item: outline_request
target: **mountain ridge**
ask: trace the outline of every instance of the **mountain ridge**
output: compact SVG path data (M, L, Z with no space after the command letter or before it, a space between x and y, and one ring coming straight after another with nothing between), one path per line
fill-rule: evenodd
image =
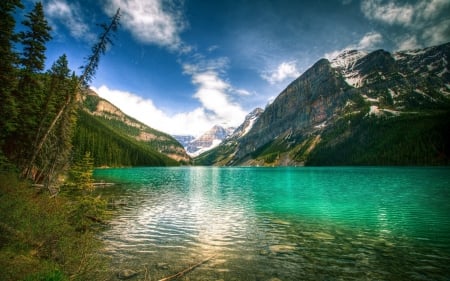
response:
M230 145L225 143L209 153L196 158L194 163L216 165L313 165L356 164L361 165L380 164L449 164L449 137L445 130L450 126L445 118L448 114L450 106L450 74L448 70L448 61L450 57L450 43L441 45L418 50L397 52L392 54L383 50L377 50L369 53L353 50L343 52L333 60L321 59L286 87L264 111L247 134ZM381 155L385 147L376 149L376 145L367 146L371 141L366 134L370 131L380 142L389 139L419 150L412 142L397 135L395 131L403 131L408 125L412 129L404 134L412 134L417 138L422 133L433 134L432 138L421 140L423 146L431 146L416 154L416 159L408 159L407 153L391 152L400 155L396 161L387 156L376 158L366 155L357 147L365 147L368 154ZM331 158L338 148L347 151L344 161L329 161L320 156L320 150ZM375 127L388 128L385 135L370 130ZM420 121L421 116L428 120L428 124ZM438 152L433 152L431 147L437 147ZM415 122L412 126L407 122Z
M120 109L108 101L100 97L92 90L88 89L81 102L81 106L78 110L79 119L77 123L77 128L74 138L74 143L75 155L84 155L84 153L89 151L93 154L96 166L159 166L189 164L191 159L184 149L182 145L171 136L167 134L154 129L131 117L122 112Z

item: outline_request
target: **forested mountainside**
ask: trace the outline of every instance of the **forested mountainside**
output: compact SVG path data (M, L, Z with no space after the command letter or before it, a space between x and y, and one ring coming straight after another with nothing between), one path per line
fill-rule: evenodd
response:
M448 62L450 58L450 43L419 50L397 52L392 54L381 49L370 53L354 50L344 52L332 61L321 59L287 87L264 111L246 135L239 138L225 140L220 146L196 158L194 163L205 165L445 165L450 163L450 73L448 69Z
M171 136L153 129L138 121L126 115L115 106L107 101L101 98L94 91L90 90L84 97L78 112L78 116L77 125L73 141L74 149L74 155L83 156L86 152L90 152L94 157L94 162L95 166L163 166L172 165L189 164L191 160L180 143Z

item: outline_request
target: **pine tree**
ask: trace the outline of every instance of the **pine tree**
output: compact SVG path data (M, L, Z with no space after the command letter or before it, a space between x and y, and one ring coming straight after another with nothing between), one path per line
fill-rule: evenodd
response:
M53 65L47 74L47 84L45 88L46 96L45 106L43 108L43 113L35 141L33 145L34 149L30 162L28 166L27 176L31 178L33 169L40 171L32 177L36 181L42 181L53 194L56 190L58 175L62 173L67 167L72 146L71 142L76 120L75 114L76 110L75 88L78 81L75 75L69 76L70 72L66 55L62 55ZM55 118L63 107L62 114L53 125ZM49 130L50 125L54 127Z
M15 88L16 74L15 64L17 63L18 55L13 50L13 45L17 39L14 33L15 21L12 13L18 8L23 8L23 6L19 0L4 0L0 2L0 63L0 111L2 115L0 119L0 148L2 148L5 140L10 133L14 131L17 125L17 108L15 99L13 95L13 89Z
M41 2L37 2L31 12L25 16L27 18L21 23L30 30L20 33L21 41L23 45L23 55L21 62L27 72L34 73L42 71L45 65L45 54L46 48L45 44L52 38L50 34L51 29L45 17L42 4Z
M75 188L84 192L89 192L93 190L93 180L94 160L90 152L86 152L80 160L73 164L70 173L70 179Z
M112 37L113 32L116 32L120 24L120 7L113 16L109 25L101 24L100 26L103 30L98 39L97 43L93 45L92 49L92 54L86 58L87 64L80 69L83 69L83 73L80 79L81 86L87 86L92 80L95 75L100 60L100 56L106 53L108 45L113 44Z
M18 121L21 127L20 129L10 136L7 145L8 155L21 167L26 166L34 149L32 145L37 133L42 109L42 104L45 99L45 95L42 71L45 64L45 52L46 48L45 43L51 39L50 32L50 28L44 15L42 3L37 2L32 11L25 15L26 19L22 22L26 30L19 33L20 42L24 48L19 61L22 68L19 73L18 82L18 86L14 93L16 98L18 114Z

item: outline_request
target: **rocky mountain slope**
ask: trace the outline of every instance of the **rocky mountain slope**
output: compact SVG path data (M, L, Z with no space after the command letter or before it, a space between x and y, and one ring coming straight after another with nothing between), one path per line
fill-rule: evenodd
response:
M81 104L78 115L77 129L74 138L74 149L78 155L82 155L87 151L91 152L95 159L97 166L154 166L174 165L183 164L189 164L191 159L181 144L169 135L153 129L123 113L122 111L108 101L101 98L93 91L89 90Z
M229 165L338 165L435 164L448 164L450 155L450 110L450 73L448 69L448 62L450 58L450 43L420 50L406 51L391 54L381 49L370 53L354 50L344 52L331 61L321 59L286 88L264 111L245 135L238 138L233 142L226 142L211 151L199 156L195 160L196 164Z
M197 138L192 138L189 142L189 136L178 136L179 139L183 139L186 141L184 146L189 155L193 157L212 149L217 146L233 132L235 128L231 127L227 128L217 125L216 125L199 137Z

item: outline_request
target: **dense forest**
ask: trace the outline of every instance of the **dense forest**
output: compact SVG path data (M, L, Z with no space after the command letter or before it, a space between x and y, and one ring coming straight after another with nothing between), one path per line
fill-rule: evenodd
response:
M134 140L127 135L121 133L122 130L115 129L113 125L123 126L123 123L117 122L94 116L83 110L78 110L78 120L73 140L74 150L74 157L79 160L88 152L94 155L94 164L96 167L105 166L113 167L122 166L159 166L178 165L176 161L150 148L148 144Z
M20 0L1 0L0 5L0 109L2 116L0 124L0 280L98 280L101 273L102 260L95 252L102 246L95 238L95 230L107 216L106 201L95 194L92 178L94 159L89 151L80 157L74 157L73 139L77 124L79 103L95 74L101 55L105 54L112 37L119 24L120 10L111 18L109 23L99 25L100 30L98 39L92 47L92 53L86 57L82 72L79 76L69 69L67 56L63 53L46 71L46 44L52 39L50 26L45 17L42 3L37 1L19 24L15 19L17 11L26 8Z
M54 190L59 184L60 176L68 171L73 158L72 151L72 140L76 127L78 102L83 95L94 76L100 60L100 56L106 52L108 45L112 44L111 35L118 28L120 16L119 9L109 24L99 24L101 30L97 41L92 47L92 52L85 60L85 65L81 67L83 73L78 77L68 66L67 56L63 54L53 63L50 69L44 71L46 60L46 44L52 39L50 26L45 17L42 3L37 2L32 10L26 14L19 32L15 33L16 25L14 14L17 9L24 9L23 4L18 0L1 1L0 8L1 25L0 46L0 92L0 109L3 117L0 121L0 164L3 169L15 167L23 178L29 179L35 183L43 184L50 190Z

